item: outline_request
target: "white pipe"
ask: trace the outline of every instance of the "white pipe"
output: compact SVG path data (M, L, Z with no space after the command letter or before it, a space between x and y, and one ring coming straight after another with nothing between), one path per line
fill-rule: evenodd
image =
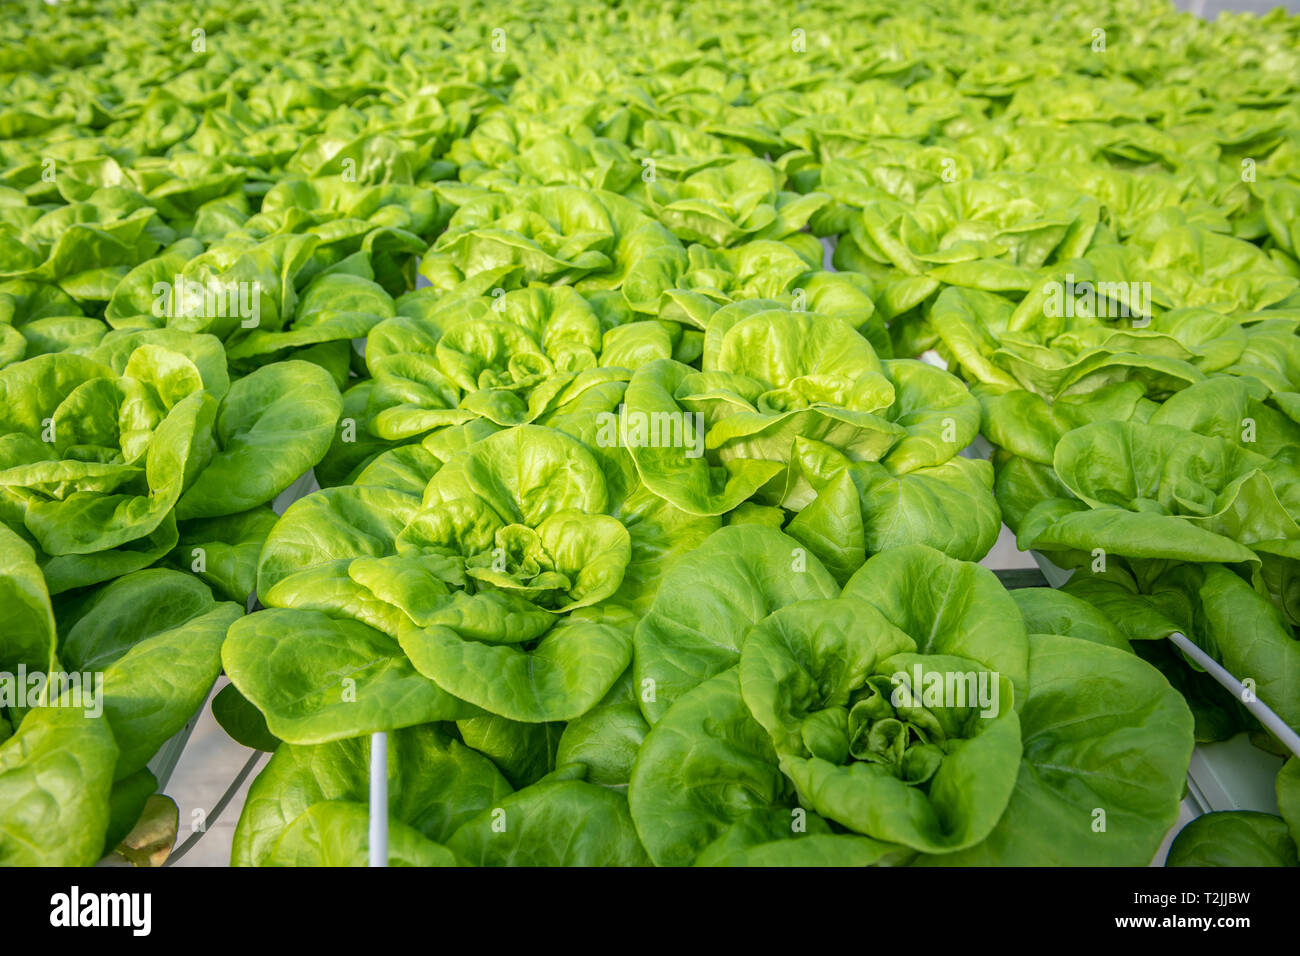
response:
M388 858L388 804L387 781L387 733L374 733L371 737L370 770L369 841L369 867L386 867Z
M1169 639L1239 700L1261 723L1274 736L1296 756L1300 758L1300 736L1253 693L1248 694L1244 685L1212 658L1180 632L1172 632Z

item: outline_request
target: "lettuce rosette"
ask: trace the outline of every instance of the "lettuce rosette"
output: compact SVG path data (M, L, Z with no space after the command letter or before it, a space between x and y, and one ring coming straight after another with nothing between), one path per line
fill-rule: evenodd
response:
M655 361L634 371L625 396L628 417L640 416L648 421L682 418L704 433L699 455L684 455L681 449L634 441L629 448L641 479L651 491L691 514L724 514L749 501L800 513L790 528L844 578L871 552L902 543L926 543L975 559L991 548L999 524L991 493L993 475L989 464L957 455L977 434L980 408L959 381L941 370L914 360L881 360L869 342L839 317L787 310L771 300L747 300L713 312L705 336L700 371L670 360ZM975 522L967 504L960 518L944 519L947 506L958 499L976 501Z
M787 169L797 169L798 180L816 183L816 190L830 197L830 201L814 214L810 222L815 234L838 237L850 231L852 221L868 206L881 201L899 202L912 206L933 187L945 181L945 175L965 180L986 172L984 155L961 153L948 146L924 145L908 141L867 142L848 153L816 163L813 155L788 154L781 159Z
M510 288L537 281L575 285L580 290L620 290L629 305L638 312L655 312L661 292L672 287L686 264L685 250L671 233L627 198L601 190L588 191L566 186L546 186L500 193L486 192L461 205L451 217L450 223L421 262L420 271L437 289L450 289L489 270L505 270Z
M665 309L659 319L639 318L618 299L599 292L580 293L563 285L479 294L479 283L469 283L445 295L421 291L402 298L396 317L377 326L367 340L367 363L374 379L367 392L368 431L385 440L407 439L479 417L503 426L532 422L578 401L589 389L627 380L634 371L656 360L698 363L706 337L695 325L706 322L721 306L711 301L696 314ZM783 296L784 303L813 306L876 333L870 296L858 281L828 273L806 273L792 295Z
M9 528L0 527L0 596L3 600L0 670L7 676L0 706L0 865L88 866L113 850L138 820L159 783L147 766L162 745L183 727L204 700L220 671L220 650L229 624L244 612L239 604L215 601L209 589L193 576L159 568L126 574L107 585L50 600L35 551Z
M372 182L367 177L372 171L363 158L353 179L338 175L309 179L287 178L277 183L262 200L260 212L243 223L240 231L258 238L291 231L320 237L312 258L326 269L360 252L365 255L381 285L395 296L406 288L417 257L445 225L452 212L449 204L426 186L394 181ZM348 162L345 154L335 154L332 165Z
M1246 378L1217 374L1180 391L1160 405L1144 398L1136 382L1124 382L1051 403L1023 392L984 395L987 433L1005 449L997 454L999 500L1022 545L1053 553L1062 565L1090 564L1092 548L1135 559L1261 563L1292 554L1297 536L1300 431L1293 420L1266 402Z
M956 288L943 291L926 314L941 343L941 348L970 380L992 386L1021 387L1049 396L1083 392L1123 377L1146 378L1157 398L1215 371L1249 375L1254 368L1270 386L1284 392L1293 370L1286 336L1296 329L1297 311L1282 304L1239 314L1219 303L1171 306L1158 284L1136 281L1145 274L1109 258L1115 246L1044 272L1019 303L1000 295ZM1282 385L1272 385L1280 372ZM1123 281L1104 281L1108 275Z
M292 321L298 297L297 279L320 241L317 236L282 234L258 239L242 236L228 236L205 247L192 239L142 263L123 276L106 309L106 318L116 329L167 328L212 335L233 345L256 330L280 332Z
M553 110L539 111L535 103L531 109L500 109L486 115L465 138L452 143L446 155L457 163L459 181L490 187L564 185L624 193L640 180L643 167L625 143L596 132L594 112L597 104L593 103L564 103Z
M947 104L910 103L907 91L886 77L863 77L853 84L829 83L800 97L801 102L795 108L800 114L781 129L781 136L791 148L800 148L824 160L852 154L874 140L925 140L931 137L937 125L952 116L951 106ZM900 56L890 65L906 75L909 64Z
M1178 209L1168 209L1150 218L1132 238L1134 268L1145 275L1168 295L1171 305L1176 307L1203 306L1226 312L1252 311L1296 303L1300 279L1254 244L1187 221L1187 216Z
M93 350L110 329L102 319L86 315L76 301L56 285L30 280L10 280L0 283L0 368L27 358L57 352L84 354Z
M1086 425L1068 432L1056 446L1052 467L1071 498L1040 501L1021 520L1021 543L1049 551L1098 548L1135 557L1218 562L1257 561L1250 548L1291 548L1300 535L1295 516L1300 515L1300 469L1249 450L1235 440L1203 435L1165 422L1158 410L1147 423L1108 421Z
M964 377L995 390L1023 389L1050 399L1084 393L1117 381L1136 380L1154 397L1161 397L1202 379L1205 373L1227 366L1239 356L1245 341L1237 324L1209 310L1174 310L1152 319L1137 315L1114 324L1107 319L1127 308L1126 302L1107 299L1100 306L1100 313L1085 310L1092 288L1096 270L1079 262L1079 273L1053 274L1036 283L1034 290L1017 304L999 295L972 290L948 289L939 295L929 312L929 323L939 337L941 348ZM1058 312L1070 290L1065 281L1073 282L1085 307L1073 308L1073 298ZM1128 283L1117 283L1118 295L1131 295Z
M223 158L187 153L168 157L149 155L129 157L121 151L104 152L104 143L86 140L79 149L60 149L57 156L58 174L51 179L41 179L42 185L51 186L58 198L69 204L82 203L124 207L134 211L149 206L159 219L179 235L190 235L203 208L207 203L240 202L246 173ZM149 227L159 238L165 234L155 222ZM42 194L40 201L49 201L53 197Z
M1079 600L1046 591L1042 601L1015 601L988 571L916 545L872 557L840 590L826 570L793 539L773 529L743 526L719 530L674 571L636 631L635 674L649 731L634 767L628 796L633 818L650 858L658 865L963 864L1145 863L1175 818L1192 745L1192 719L1183 700L1155 669L1121 647L1124 639ZM1100 808L1109 822L1104 831L1093 826ZM713 569L706 585L700 568Z
M366 359L373 380L366 385L366 431L382 441L399 441L480 417L502 426L531 423L574 403L590 389L628 379L634 371L658 359L697 364L705 346L703 328L724 303L680 288L667 292L659 319L641 318L618 296L598 289L580 293L567 286L504 290L472 280L445 294L428 289L409 294L397 302L397 316L376 326L368 337ZM868 284L855 277L808 271L800 258L796 288L770 304L813 308L851 323L874 342L888 345L888 337L874 312Z
M377 281L366 257L358 255L350 260L347 267L323 273L311 279L299 293L292 319L281 332L256 328L236 340L227 342L227 357L238 368L261 366L271 362L294 358L310 361L329 371L339 389L347 386L352 366L361 362L355 354L354 341L362 339L379 323L396 314L395 301Z
M1223 369L1225 373L1243 378L1252 390L1252 396L1279 410L1293 421L1300 422L1300 338L1295 334L1300 327L1300 314L1292 310L1269 310L1248 316L1249 323L1242 330L1244 345L1232 364Z
M0 224L0 280L26 280L54 284L78 302L96 306L109 300L118 282L134 267L180 237L143 198L118 191L96 197L100 202L72 201L52 207L14 203L11 189L3 220Z
M747 299L792 297L814 273L820 273L825 255L823 247L811 233L795 232L781 240L755 239L732 248L714 248L698 243L688 246L682 268L662 291L659 306L659 317L705 328L710 314L722 305ZM866 323L869 313L859 316L858 321Z
M412 295L400 302L397 316L377 327L367 343L366 361L374 382L366 403L370 432L386 440L408 439L478 418L503 426L529 423L578 399L587 389L628 378L626 369L652 358L668 358L682 342L683 330L674 324L649 320L631 322L631 312L611 312L601 296L580 294L568 286L534 287L484 296L469 290L444 296Z
M339 389L347 386L353 364L361 365L352 342L363 339L376 324L396 314L394 300L380 281L385 264L375 249L366 248L322 265L320 240L314 235L285 235L254 243L231 236L199 256L200 244L193 240L185 251L177 248L137 266L117 287L105 313L108 323L118 330L161 328L216 336L224 341L231 368L240 373L290 357L309 361L329 371ZM386 281L400 290L406 283L399 272L397 281Z
M1288 488L1295 482L1290 467L1300 459L1300 437L1293 398L1295 324L1289 310L1270 310L1239 318L1201 307L1168 310L1138 328L1088 315L1042 319L1041 297L1030 295L1018 307L996 295L948 289L935 304L930 316L959 371L976 382L972 390L983 407L982 431L996 447L997 495L1004 517L1024 546L1047 552L1063 567L1089 563L1093 549L1139 558L1276 563L1295 535ZM1032 527L1023 527L1033 509Z
M705 331L713 314L725 306L759 298L793 311L810 312L842 319L868 340L882 359L893 355L889 332L875 302L880 294L878 284L863 274L834 272L809 267L810 260L786 243L754 241L734 250L736 262L766 260L770 268L753 274L759 285L736 287L736 278L714 254L697 245L687 250L692 261L703 266L699 271L685 273L677 287L664 293L659 314L660 321L672 320L691 330Z
M62 354L39 356L0 370L5 412L0 424L3 465L0 478L4 522L33 546L52 594L145 568L172 550L190 520L231 518L264 506L321 458L328 445L341 407L337 391L325 371L304 362L281 362L230 383L220 342L209 336L193 336L169 330L110 333L91 357ZM230 580L224 590L242 600L248 594ZM220 528L207 529L220 540Z
M1183 632L1239 678L1260 684L1259 698L1294 725L1295 682L1300 680L1300 646L1293 633L1300 616L1293 583L1300 554L1297 532L1300 435L1293 420L1262 400L1266 391L1250 378L1216 374L1157 404L1143 397L1139 383L1123 382L1051 403L1023 391L986 399L987 432L1006 446L995 454L997 499L1020 547L1041 552L1059 566L1076 570L1065 588L1095 603L1120 624L1141 654L1159 666L1186 697L1197 718L1197 740L1222 740L1247 729L1265 749L1274 748L1247 710L1162 641L1172 633Z
M939 349L963 377L996 390L1025 389L1052 400L1065 395L1081 395L1120 380L1141 382L1150 398L1159 400L1218 371L1260 379L1261 386L1283 394L1291 391L1290 337L1295 328L1295 311L1284 301L1287 290L1271 297L1226 285L1224 296L1189 294L1139 254L1119 246L1095 244L1085 257L1042 270L1020 300L972 289L946 288L926 311L926 323L937 337ZM1260 310L1233 314L1244 307Z
M389 866L643 866L648 864L622 794L582 779L581 768L574 764L513 782L498 765L504 758L466 744L438 724L425 724L389 732ZM364 866L367 859L369 737L358 737L313 745L283 744L252 784L234 836L232 860L236 865L278 866L295 865Z
M933 186L911 207L897 201L878 201L864 207L861 217L850 219L850 230L836 251L837 261L849 265L856 256L891 267L912 276L925 276L947 285L994 291L1029 291L1041 266L1080 257L1091 243L1100 213L1097 200L1043 177L995 176L988 179L943 183Z
M754 157L707 167L675 181L667 178L657 178L647 185L649 205L656 217L685 243L700 243L713 247L727 247L753 240L772 239L779 240L802 230L816 211L830 199L822 193L798 193L785 189L781 170Z
M633 611L651 600L664 569L717 526L717 519L691 518L636 486L634 470L622 450L598 451L560 429L528 425L503 430L481 420L378 456L350 486L326 489L291 505L267 538L259 568L258 595L270 609L233 628L224 652L227 671L240 691L265 714L271 732L289 742L312 743L435 720L469 721L486 716L519 724L542 725L579 718L603 699L630 664ZM343 681L354 681L354 703L342 697Z
M673 117L652 101L647 104L642 94L632 88L626 113L616 118L622 135L638 156L653 160L656 175L684 177L712 165L753 156L756 152L743 134L739 137L725 135L727 131L709 130L696 117L689 121ZM711 73L707 65L701 65L701 70L694 74ZM770 132L763 132L759 138L770 140ZM708 96L714 91L695 90Z
M1238 207L1249 200L1250 195L1245 182L1220 165L1213 168L1223 178L1207 185L1201 180L1208 175L1203 164L1195 175L1190 168L1169 172L1159 168L1148 169L1140 176L1133 176L1125 170L1094 161L1069 163L1061 170L1076 186L1099 200L1103 207L1102 222L1124 241L1143 228L1153 215L1170 208L1181 209L1188 221L1227 234L1232 228L1222 208L1239 215L1242 211ZM1095 146L1098 141L1094 133L1089 142Z

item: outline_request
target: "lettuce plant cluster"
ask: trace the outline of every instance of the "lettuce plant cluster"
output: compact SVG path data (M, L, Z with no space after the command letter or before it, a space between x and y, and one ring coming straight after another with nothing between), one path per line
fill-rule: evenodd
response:
M366 862L369 734L389 733L390 863L397 865L1145 865L1175 821L1193 744L1247 730L1275 750L1251 716L1158 640L1180 629L1242 677L1289 723L1299 728L1300 354L1298 23L1283 16L1204 22L1132 0L1092 4L760 4L448 3L87 3L27 8L0 27L0 621L0 670L102 674L103 720L59 698L0 704L0 863L92 863L128 831L157 783L145 765L226 672L213 710L235 740L275 754L249 790L232 851L236 865L356 865ZM1277 777L1280 814L1211 815L1187 828L1170 862L1296 862L1300 773L1293 759ZM1067 590L1008 590L980 566L1005 520L1030 547L1077 571ZM308 471L321 488L279 509L271 503ZM989 461L967 451L982 433L996 450Z

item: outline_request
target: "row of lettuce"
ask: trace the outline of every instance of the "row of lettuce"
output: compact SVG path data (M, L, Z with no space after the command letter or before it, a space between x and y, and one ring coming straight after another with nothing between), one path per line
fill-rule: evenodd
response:
M1146 864L1176 820L1192 745L1248 732L1265 752L1285 754L1246 709L1162 640L1184 632L1300 730L1300 353L1300 103L1294 19L1199 21L1136 3L999 10L947 3L826 5L759 16L748 2L627 9L584 3L479 8L382 0L354 10L292 0L265 5L64 4L22 14L0 44L0 297L0 672L102 676L100 697L0 696L0 863L92 863L123 838L158 785L147 764L192 715L223 668L232 681L213 706L232 737L275 754L252 786L235 835L235 864L358 864L366 860L369 733L389 730L392 864ZM1300 762L1277 760L1278 813L1209 814L1183 829L1170 863L1295 864L1300 824ZM1007 590L979 566L1005 521L1029 547L1076 572L1064 590ZM929 694L926 675L967 675L978 700ZM309 470L322 488L285 508L271 504ZM967 450L982 432L992 460Z

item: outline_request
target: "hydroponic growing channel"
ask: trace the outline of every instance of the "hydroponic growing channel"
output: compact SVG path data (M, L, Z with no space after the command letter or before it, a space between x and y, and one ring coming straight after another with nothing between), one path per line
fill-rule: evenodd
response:
M211 709L234 741L271 754L238 811L233 865L1300 866L1300 16L1198 18L1158 2L782 2L262 3L74 2L10 6L0 27L0 864L163 863L189 822L166 796L168 772L215 680L230 677ZM989 556L1005 528L1047 577L994 573Z

